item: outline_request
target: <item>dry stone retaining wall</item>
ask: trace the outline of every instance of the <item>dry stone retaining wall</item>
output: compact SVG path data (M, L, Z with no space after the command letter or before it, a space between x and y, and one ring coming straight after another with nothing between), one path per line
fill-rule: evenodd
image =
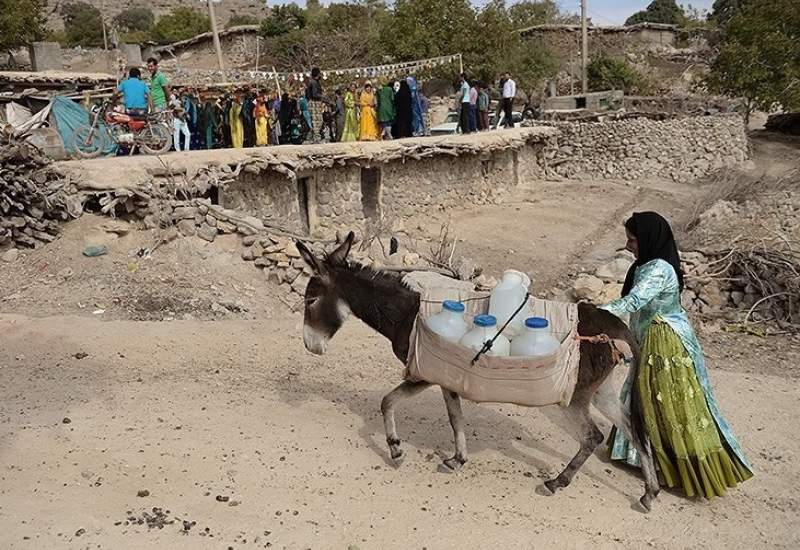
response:
M748 144L743 118L735 113L658 120L643 118L601 122L560 122L544 123L559 130L557 151L552 152L548 167L561 176L572 177L613 178L629 180L655 175L681 182L692 181L720 168L741 163L748 158Z

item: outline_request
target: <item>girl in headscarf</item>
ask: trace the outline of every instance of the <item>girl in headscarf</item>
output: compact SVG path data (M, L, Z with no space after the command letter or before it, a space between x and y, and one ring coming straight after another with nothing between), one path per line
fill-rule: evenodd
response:
M413 136L412 125L412 96L410 87L406 79L400 80L400 86L395 98L395 107L396 111L395 126L393 130L393 134L395 138L403 138Z
M412 125L412 132L414 136L424 135L424 126L421 103L418 94L416 79L412 76L408 76L406 80L409 86L411 97L411 111L412 115L411 119Z
M303 124L303 135L308 137L312 137L312 119L309 107L309 103L307 98L301 93L298 102L299 109L302 116Z
M376 99L370 82L366 82L362 91L359 97L359 103L361 116L360 121L360 139L366 141L374 141L378 140L380 133L378 126L376 111Z
M267 97L255 98L255 106L253 110L253 117L255 121L256 146L264 146L268 145L268 120L269 112L267 106Z
M358 115L356 109L356 97L355 99L356 88L356 84L351 84L344 97L345 121L341 141L345 142L352 141L357 141L359 136L359 128Z
M623 388L621 398L629 407L631 384L638 384L642 414L655 461L663 483L670 487L680 487L687 497L712 497L725 495L726 490L752 477L752 469L715 400L705 366L703 352L681 302L681 292L684 286L679 254L670 226L664 218L653 212L636 213L626 221L627 248L636 258L627 274L621 298L600 307L618 316L630 314L630 327L641 349L638 368L631 370ZM623 434L615 429L612 433L612 459L623 460L633 465L639 465L639 455Z
M229 117L230 131L231 135L232 147L237 148L242 148L244 144L244 126L242 116L242 108L241 97L238 93L230 106Z

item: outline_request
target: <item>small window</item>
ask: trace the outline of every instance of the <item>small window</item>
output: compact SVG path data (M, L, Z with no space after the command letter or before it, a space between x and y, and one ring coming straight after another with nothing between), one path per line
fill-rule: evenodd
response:
M587 105L587 98L584 96L579 96L575 98L576 104L576 109L585 109Z
M309 211L309 193L310 177L304 177L297 180L298 190L297 189L299 211L302 229L305 234L308 234L310 230Z
M381 181L381 170L377 168L373 168L361 167L361 195L362 209L366 218L370 220L379 220L381 215L380 201Z

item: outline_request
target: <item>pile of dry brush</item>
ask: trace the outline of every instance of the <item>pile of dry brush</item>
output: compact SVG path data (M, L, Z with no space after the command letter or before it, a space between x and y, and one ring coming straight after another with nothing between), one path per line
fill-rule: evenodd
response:
M696 214L685 228L684 244L704 255L713 268L699 276L704 293L709 286L718 286L728 304L742 311L738 321L743 328L764 333L774 332L774 326L783 332L800 332L800 168L778 177L752 177L740 172L727 170L718 173L712 183L716 191L710 199L698 206Z

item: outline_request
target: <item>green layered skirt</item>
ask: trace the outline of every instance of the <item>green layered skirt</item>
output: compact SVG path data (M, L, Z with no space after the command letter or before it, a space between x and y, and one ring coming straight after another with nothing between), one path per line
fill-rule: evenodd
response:
M719 431L707 405L704 393L696 376L693 362L678 336L666 322L656 321L649 327L641 349L641 359L636 381L641 396L645 425L661 483L671 488L680 487L688 497L703 496L707 498L724 495L726 491L753 475L722 442Z

